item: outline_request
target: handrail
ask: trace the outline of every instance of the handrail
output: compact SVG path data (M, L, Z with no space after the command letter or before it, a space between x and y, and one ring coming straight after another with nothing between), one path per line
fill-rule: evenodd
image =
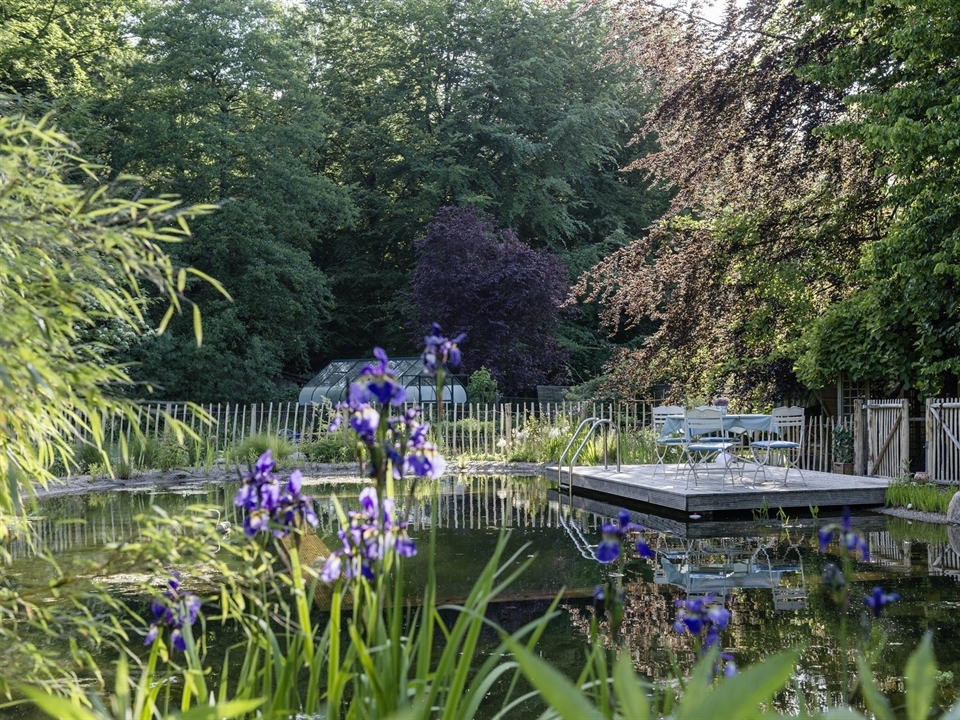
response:
M578 437L581 431L587 424L592 423L599 419L595 417L590 417L581 421L561 455L558 461L558 472L562 467L564 458Z
M576 460L597 428L602 426L617 430L610 419L592 417L583 420L577 428L560 457L558 461L558 479L562 485L562 475L563 461L572 446L579 436L582 430L588 423L592 423L590 427L576 451L571 455L568 476L568 490L572 496L573 467ZM607 432L604 432L604 469L608 467L607 448ZM617 442L616 452L617 472L619 473L621 468L619 448L619 442Z

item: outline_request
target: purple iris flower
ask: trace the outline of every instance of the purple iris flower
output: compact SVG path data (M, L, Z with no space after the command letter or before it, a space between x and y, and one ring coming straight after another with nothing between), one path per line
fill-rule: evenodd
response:
M845 507L839 525L835 523L824 526L818 531L819 549L821 553L825 552L828 546L835 536L839 536L843 548L848 552L859 551L864 562L869 561L870 557L869 545L864 537L852 530L852 517L849 507Z
M318 523L311 498L302 494L302 473L296 469L284 484L274 472L275 465L269 449L258 460L253 471L243 476L241 486L235 498L235 505L244 508L247 512L243 525L245 532L249 537L268 529L277 537L286 537L295 526L300 518L312 527Z
M377 513L378 503L378 495L375 487L369 486L362 490L359 497L359 501L363 512L370 518L375 518Z
M871 609L875 617L879 617L883 608L888 604L899 601L901 597L896 593L885 593L882 588L878 586L873 589L872 593L864 597L864 604Z
M726 628L731 617L730 612L724 607L713 602L714 595L710 594L704 598L697 598L677 601L675 605L679 609L673 625L674 630L679 633L689 632L695 635L699 635L705 633L703 647L705 649L715 644L719 644L720 632Z
M849 533L851 529L852 525L852 514L848 505L843 508L841 523L841 531L844 533Z
M411 475L415 477L427 477L431 479L437 479L445 473L446 462L435 446L430 443L425 443L422 447L415 449L407 455L404 461L404 474Z
M406 400L406 392L404 388L396 379L396 373L389 366L389 360L383 348L376 347L373 352L379 362L365 366L361 372L359 384L365 386L367 392L374 397L382 404L402 405ZM362 393L357 395L356 400L363 402L368 402L370 398L364 399Z
M432 323L431 333L424 337L425 347L421 357L424 367L429 374L435 376L440 368L460 366L461 356L458 344L464 340L466 336L463 332L452 339L444 337L440 326L436 323Z
M595 557L600 563L607 564L612 562L618 558L620 554L620 544L618 540L603 540L598 546L595 553Z
M656 556L655 553L643 539L638 539L636 543L636 549L640 556L646 558L651 559L655 559Z
M351 427L363 441L369 445L374 443L377 430L379 426L380 418L379 412L371 406L366 406L363 408L353 413L350 418L349 423Z
M145 636L144 645L151 645L159 636L161 628L166 627L171 629L171 644L177 650L186 651L186 641L181 630L185 626L192 626L198 618L201 602L196 595L180 593L178 576L168 579L168 587L159 598L154 599L151 604L151 610L154 616Z
M416 554L416 544L406 534L406 523L397 522L395 503L391 497L381 502L375 488L371 486L364 489L359 496L361 510L348 512L348 525L337 533L343 545L327 558L320 574L322 581L333 582L343 576L349 579L361 577L371 581L375 576L375 566L384 559L388 552L395 552L402 557L411 557Z
M617 524L606 522L601 527L603 538L596 550L595 556L598 561L604 564L612 562L620 556L622 541L630 532L641 532L645 529L641 525L631 522L629 510L621 509L618 514ZM653 558L655 554L642 539L638 539L636 546L637 551L642 557Z
M823 527L818 531L819 545L819 552L823 554L832 540L834 535L833 530L828 527Z

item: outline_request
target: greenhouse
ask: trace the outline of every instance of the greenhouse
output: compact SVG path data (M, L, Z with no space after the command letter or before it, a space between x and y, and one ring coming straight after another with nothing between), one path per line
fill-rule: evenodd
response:
M349 386L361 373L364 367L372 363L371 359L346 359L332 361L301 389L299 396L299 404L303 406L328 402L335 404L347 398ZM405 388L408 402L422 404L436 402L436 379L425 371L420 356L390 359L389 365ZM458 379L448 374L445 379L442 402L467 403L467 391Z

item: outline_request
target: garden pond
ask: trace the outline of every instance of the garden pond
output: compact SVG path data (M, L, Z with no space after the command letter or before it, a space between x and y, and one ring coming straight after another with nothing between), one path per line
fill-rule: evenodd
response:
M633 554L615 567L603 566L592 556L604 522L616 517L619 507L560 493L543 477L453 477L419 485L406 509L409 531L421 550L405 563L406 596L415 604L427 579L428 543L434 534L439 601L455 604L465 598L504 530L510 530L508 554L521 550L514 562L532 559L530 566L490 609L489 617L510 632L541 615L563 588L562 614L550 624L539 645L540 655L574 678L583 665L594 590L609 571L619 573L625 592L624 645L640 673L657 679L672 678L674 657L685 670L696 656L691 637L674 632L675 602L692 595L712 594L733 613L721 643L742 667L786 648L802 648L795 685L778 696L781 711L796 711L799 690L813 707L839 702L841 689L840 614L820 576L826 563L837 559L835 546L820 554L816 530L832 518L759 517L727 522L665 518L635 509L631 518L645 527L644 538L657 555L652 561ZM852 637L868 634L870 623L880 622L888 641L874 662L878 682L895 703L902 701L902 675L906 660L925 632L931 630L940 673L940 704L954 702L960 669L960 558L945 526L912 523L885 515L860 513L853 525L869 542L870 562L855 561L848 626ZM60 563L98 558L106 544L138 538L138 516L160 510L172 515L210 506L234 527L223 543L242 541L241 516L233 504L236 485L214 484L155 492L121 491L52 498L42 502L35 527ZM318 512L317 546L338 547L334 494L346 509L357 508L361 482L307 480ZM14 545L7 573L21 588L46 583L50 569L25 546ZM869 617L859 600L876 586L900 594L900 601L887 607L878 622ZM229 629L211 621L207 626L208 648L234 643ZM110 586L125 593L122 578ZM496 635L489 631L489 647L496 645Z

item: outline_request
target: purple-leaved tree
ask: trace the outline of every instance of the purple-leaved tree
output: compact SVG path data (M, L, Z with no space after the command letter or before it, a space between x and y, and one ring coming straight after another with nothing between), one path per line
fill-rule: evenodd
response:
M462 371L469 373L483 366L488 368L504 394L515 395L531 390L538 384L555 381L562 376L567 353L560 346L556 337L560 308L568 290L566 267L559 259L545 252L533 249L519 240L513 230L497 228L494 217L475 208L443 207L427 227L426 235L416 242L418 260L412 275L412 312L418 341L434 319L447 331L467 333Z

